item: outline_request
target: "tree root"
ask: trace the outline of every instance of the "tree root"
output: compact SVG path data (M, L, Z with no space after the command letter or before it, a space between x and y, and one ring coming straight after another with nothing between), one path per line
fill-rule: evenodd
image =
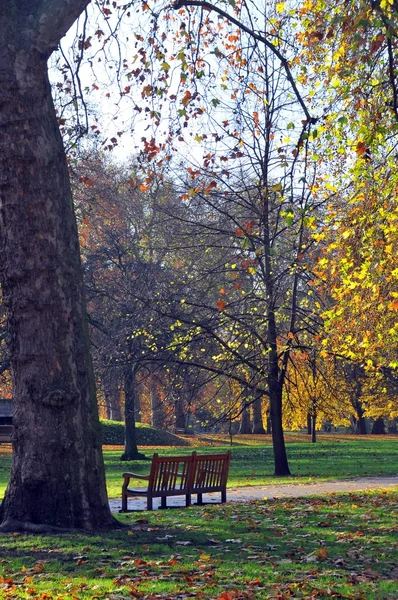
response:
M46 533L66 533L75 532L79 529L70 529L54 526L47 524L38 524L26 521L21 521L14 519L9 518L5 520L0 526L0 532L20 532L41 534Z
M121 461L143 460L149 460L145 455L139 452L138 452L131 455L127 455L125 452L120 458Z
M5 520L0 526L0 532L43 534L60 533L80 533L84 532L88 533L102 530L100 531L130 528L129 524L120 522L113 516L110 526L96 529L88 528L68 528L55 526L48 524L39 524L26 521L21 521L10 518Z

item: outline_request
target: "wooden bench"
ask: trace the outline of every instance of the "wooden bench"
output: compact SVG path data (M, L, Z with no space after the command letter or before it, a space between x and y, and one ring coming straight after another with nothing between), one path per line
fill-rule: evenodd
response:
M221 491L221 503L226 503L226 487L228 476L231 454L230 450L224 454L201 455L195 454L193 464L193 474L190 487L191 494L197 494L197 502L200 506L203 503L202 498L203 493L217 492Z
M12 425L8 425L0 424L0 443L11 443L12 439Z
M128 497L142 496L147 498L147 510L153 510L153 498L161 498L161 508L167 508L166 498L170 496L185 495L185 505L190 506L192 494L197 494L198 504L203 504L202 493L221 491L221 502L226 502L226 489L230 460L230 451L225 454L201 455L193 452L191 456L169 457L161 457L157 454L153 455L150 473L145 476L132 473L123 473L124 481L122 488L122 512L127 512ZM146 480L148 484L146 488L129 488L130 479Z

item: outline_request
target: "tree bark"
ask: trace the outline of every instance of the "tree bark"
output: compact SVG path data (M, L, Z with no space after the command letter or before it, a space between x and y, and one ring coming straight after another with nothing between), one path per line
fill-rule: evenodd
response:
M263 424L262 409L262 396L258 395L255 400L253 404L253 421L252 434L266 434Z
M242 402L241 413L241 417L239 430L239 434L251 434L251 430L250 411L249 407L246 403L246 399L243 399Z
M0 278L7 317L8 343L13 381L14 410L13 455L9 483L1 509L3 530L63 528L108 528L117 524L110 512L107 498L93 373L90 355L77 230L64 151L53 104L47 73L47 58L58 41L53 39L54 31L64 34L88 1L35 2L30 3L4 2L0 5L0 248L1 255ZM52 24L51 38L46 46L47 18L55 7L58 11ZM62 22L63 8L67 18Z
M270 350L268 356L268 382L270 402L270 413L272 429L272 436L274 455L274 474L277 476L286 476L290 475L290 471L287 457L282 420L282 397L283 385L280 380L280 374L278 360L275 315L271 304L268 314L268 335L270 346Z
M316 424L317 414L315 409L314 409L311 416L312 418L312 428L311 441L312 443L316 443L316 428L317 422Z
M149 384L150 388L151 412L151 422L152 426L158 429L164 429L164 424L165 418L163 404L159 397L157 386L157 381L154 372L151 371Z
M268 435L272 434L272 425L270 415L270 409L268 409L266 415L266 432Z
M175 400L175 429L178 430L184 430L185 433L186 422L185 415L185 404L184 399L180 397Z
M290 475L290 469L289 469L282 423L282 392L279 388L278 382L272 381L269 379L270 403L271 408L270 413L272 432L272 436L274 455L274 474L277 476L285 476Z
M106 415L108 419L116 421L122 421L121 393L119 377L117 377L116 371L106 372L102 378L102 383L104 395Z
M308 435L312 435L312 416L310 412L308 412L307 415L307 433Z
M136 374L135 370L129 365L127 365L124 372L125 411L125 449L123 454L120 459L124 461L131 460L144 459L146 456L138 451L136 431L136 411L135 407L137 395Z
M141 396L138 387L137 385L134 394L134 414L135 422L138 423L142 423L142 415Z

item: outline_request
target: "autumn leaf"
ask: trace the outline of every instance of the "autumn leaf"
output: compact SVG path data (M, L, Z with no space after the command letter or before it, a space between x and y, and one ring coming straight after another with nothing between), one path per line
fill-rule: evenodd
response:
M220 298L217 302L217 307L220 312L221 312L225 309L226 303L221 299Z

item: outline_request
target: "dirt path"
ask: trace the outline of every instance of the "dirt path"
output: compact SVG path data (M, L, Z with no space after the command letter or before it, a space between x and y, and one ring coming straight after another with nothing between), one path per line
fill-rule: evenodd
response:
M263 486L255 486L232 488L227 488L227 498L228 502L244 502L252 500L258 500L291 497L301 497L331 493L352 492L376 489L388 489L398 487L398 475L394 476L386 476L362 478L306 484L287 484ZM131 498L129 501L129 508L135 510L144 510L146 506L146 500L142 498ZM172 497L167 499L168 506L184 506L184 497ZM121 499L110 499L110 505L112 512L118 512L121 508ZM204 500L210 502L219 502L220 498L220 493L208 494L204 496ZM160 503L156 498L154 501L154 508L158 507Z

